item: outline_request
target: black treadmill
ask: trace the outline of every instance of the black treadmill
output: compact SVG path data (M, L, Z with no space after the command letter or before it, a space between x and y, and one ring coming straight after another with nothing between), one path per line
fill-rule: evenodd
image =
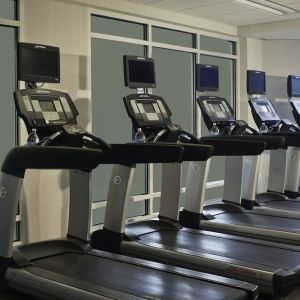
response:
M8 287L41 299L131 299L202 299L204 294L208 299L257 299L257 287L251 284L218 276L171 267L163 264L132 258L116 254L94 250L89 246L91 202L89 195L89 178L91 171L101 164L113 163L124 164L133 168L137 162L174 162L182 160L183 150L180 146L157 144L132 144L110 145L86 132L76 124L77 110L69 95L58 91L42 89L32 89L15 92L15 99L18 115L24 120L29 133L34 126L41 139L40 145L30 147L18 147L11 150L7 155L1 170L0 233L0 289ZM26 169L70 169L70 203L68 233L65 239L51 240L13 247L13 234L15 226L16 207L19 199ZM211 147L202 147L204 155L210 156Z
M121 253L141 258L149 259L195 270L208 272L237 279L241 279L258 284L261 292L272 295L289 294L294 283L299 281L299 270L300 248L291 246L287 249L281 244L209 231L199 230L199 222L195 228L183 228L178 222L180 189L178 177L178 165L163 165L163 180L159 218L126 225L120 224L105 223L103 230L96 231L92 234L91 243L94 248ZM202 158L200 153L189 147L195 144L211 143L216 147L213 153L227 155L259 155L264 149L265 143L254 141L229 139L225 140L219 137L201 140L200 141L190 133L182 130L179 125L171 123L171 111L162 97L146 93L142 94L132 94L123 98L127 112L132 121L134 130L142 129L146 137L145 142L160 141L175 143L180 142L186 150L185 161L197 161L204 166L208 160ZM150 70L155 68L147 66L148 63L154 64L152 58L130 57L124 59L126 67L125 72L131 73L130 66L139 61L139 69L133 77L136 79L143 78L139 73L146 69ZM126 197L122 197L123 202L111 199L112 206L106 211L106 218L111 219L116 210L121 206L125 208ZM197 167L192 169L195 174L204 171ZM188 217L195 217L199 219L199 215L195 213ZM114 194L112 183L109 193ZM282 142L282 138L275 138L276 142ZM141 80L140 87L144 87Z
M286 244L299 245L300 223L299 218L293 217L286 213L280 215L267 206L264 211L250 210L256 205L256 200L251 201L243 199L237 199L241 202L237 203L225 198L222 203L213 204L205 206L206 220L202 220L202 228L214 230L222 232L230 233L234 232L235 234L279 242ZM255 139L264 139L267 143L266 150L272 150L284 148L288 145L296 145L300 143L298 137L293 133L274 133L258 136L249 134L255 130L248 126L246 122L234 119L233 112L227 101L223 98L215 96L200 96L197 100L202 112L205 123L209 129L215 125L219 127L219 136L230 134L247 135L238 138ZM271 138L283 136L284 135L285 140L284 144L273 143ZM284 200L283 205L288 205L293 202ZM274 203L279 200L275 198ZM236 188L241 188L237 184Z
M300 129L292 121L285 119L281 119L278 112L273 104L269 99L265 97L266 91L266 79L265 72L253 70L247 70L247 93L250 95L249 102L254 120L263 135L285 136L285 144L281 151L270 152L270 174L269 179L268 192L257 194L255 201L256 206L269 208L282 215L300 218L300 202L295 199L298 197L299 177L299 166ZM293 103L293 97L297 97L297 92L299 88L299 77L289 75L287 82L287 91L292 104L294 117L297 121L297 116L296 107Z
M300 129L288 120L281 120L274 106L270 100L266 98L250 98L249 102L254 119L258 127L261 127L263 123L269 130L263 135L274 136L283 136L285 139L285 144L283 148L285 151L289 147L300 148ZM298 211L299 216L300 218L300 201L296 199L298 195L298 192L294 192L287 190L283 190L284 193L272 192L272 190L266 193L258 194L255 201L255 205L271 208L281 209L283 214L290 216L289 210L291 214Z

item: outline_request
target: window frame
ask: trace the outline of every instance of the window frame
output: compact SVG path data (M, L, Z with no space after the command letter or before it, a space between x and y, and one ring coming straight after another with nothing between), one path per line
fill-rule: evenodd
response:
M0 27L7 27L15 29L16 33L15 44L16 46L20 38L20 29L21 25L20 18L20 4L18 0L15 0L16 4L15 10L16 9L15 15L16 13L16 19L12 19L0 18ZM22 224L21 208L19 207L18 213L16 216L16 230L15 235L16 233L16 239L14 242L14 246L20 245L23 238L21 234L22 230L21 228ZM20 133L19 128L19 124L16 113L15 115L15 128L14 132L15 136L15 146L19 145L19 137ZM15 88L18 89L18 82L16 77L15 80ZM16 65L15 63L15 69L16 67L17 63ZM16 60L17 62L17 58L16 56Z

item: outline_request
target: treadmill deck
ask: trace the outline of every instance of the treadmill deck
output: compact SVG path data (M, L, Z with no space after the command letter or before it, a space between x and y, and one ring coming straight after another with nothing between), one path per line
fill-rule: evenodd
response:
M93 294L101 294L100 290L104 290L120 291L123 295L113 299L124 299L124 294L129 294L128 300L134 297L139 297L147 299L183 299L187 300L196 299L202 299L203 295L206 295L207 299L248 299L247 293L244 291L221 285L178 275L152 268L148 268L133 264L89 254L75 253L66 253L35 260L32 266L24 268L26 271L43 278L76 288L79 288ZM34 289L39 287L33 283L28 288Z

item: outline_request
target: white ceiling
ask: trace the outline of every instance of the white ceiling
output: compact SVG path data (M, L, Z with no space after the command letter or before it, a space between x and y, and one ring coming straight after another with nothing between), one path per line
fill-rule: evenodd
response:
M236 26L240 26L281 21L291 19L300 18L300 0L272 0L272 2L284 5L298 11L297 13L287 15L279 16L243 5L235 3L230 0L125 0L127 1L159 8L178 12L193 16L204 18L212 21L224 23Z

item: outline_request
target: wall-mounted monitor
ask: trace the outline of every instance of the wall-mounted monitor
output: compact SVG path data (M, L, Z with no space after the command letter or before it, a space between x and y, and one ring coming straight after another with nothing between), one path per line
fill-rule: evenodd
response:
M196 89L201 92L208 91L218 91L219 89L219 74L218 67L213 65L200 64L196 64Z
M45 45L24 43L18 43L18 79L23 81L30 82L55 83L60 83L60 57L59 48Z
M287 82L287 86L288 96L291 97L300 97L300 76L290 75L289 74Z
M265 72L253 70L248 70L247 73L247 91L248 95L265 95L266 93L266 79Z
M155 73L155 69L154 60L151 58L135 56L129 56L125 55L123 58L124 68L124 76L125 86L132 88L155 88L156 86Z

